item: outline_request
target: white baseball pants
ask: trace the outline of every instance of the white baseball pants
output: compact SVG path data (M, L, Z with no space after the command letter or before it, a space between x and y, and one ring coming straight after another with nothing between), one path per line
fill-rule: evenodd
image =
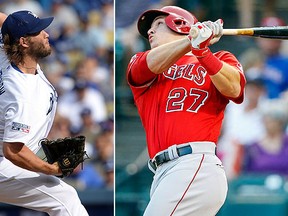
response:
M145 211L144 216L205 216L215 216L225 201L228 189L226 176L220 159L214 154L189 154L163 164L157 168L150 191L150 201Z
M81 203L76 191L74 188L55 176L46 175L29 171L16 166L7 159L3 157L0 157L0 202L6 203L34 210L48 213L51 216L88 216L87 211Z

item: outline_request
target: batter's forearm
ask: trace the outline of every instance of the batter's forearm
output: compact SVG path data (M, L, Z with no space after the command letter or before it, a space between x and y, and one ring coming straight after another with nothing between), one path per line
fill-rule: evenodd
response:
M214 85L221 94L227 97L234 98L238 98L241 92L242 87L241 86L240 68L236 68L236 67L229 64L216 57L208 48L203 48L205 49L192 49L193 54L197 54L196 55L200 64L206 69L207 73L210 77Z
M158 74L162 73L175 63L180 58L187 53L191 51L191 47L190 42L187 37L183 37L182 39L165 44L152 49L147 55L147 59L146 57L148 67L153 73Z
M217 74L210 76L211 79L213 83L219 92L224 95L228 97L235 98L239 97L240 93L241 93L240 74L238 70L234 67L224 62L223 61L223 66Z

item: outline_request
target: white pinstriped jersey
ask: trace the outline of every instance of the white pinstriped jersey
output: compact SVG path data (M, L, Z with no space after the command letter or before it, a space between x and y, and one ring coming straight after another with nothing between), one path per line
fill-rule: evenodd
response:
M53 122L56 110L57 98L57 94L54 88L46 78L38 65L36 75L26 74L23 73L18 69L10 64L7 65L7 59L2 49L0 52L0 68L1 66L0 75L0 155L3 155L2 149L3 145L3 141L8 142L22 142L31 150L35 153L39 150L40 147L38 143L40 139L47 137Z

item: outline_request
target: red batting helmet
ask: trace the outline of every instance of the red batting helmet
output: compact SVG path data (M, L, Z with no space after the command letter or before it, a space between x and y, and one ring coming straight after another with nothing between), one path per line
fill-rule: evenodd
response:
M151 25L155 18L161 15L165 15L166 16L165 21L166 24L171 30L180 34L188 35L191 27L191 25L195 24L198 21L196 17L188 11L176 6L166 6L158 10L150 10L146 11L139 17L137 25L139 33L146 38L148 38L148 31L151 27Z

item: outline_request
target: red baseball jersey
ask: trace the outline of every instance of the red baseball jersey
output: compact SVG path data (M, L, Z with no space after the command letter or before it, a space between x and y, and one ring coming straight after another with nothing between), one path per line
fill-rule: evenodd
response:
M151 159L160 151L167 149L171 145L197 141L208 141L217 142L220 132L225 109L230 99L237 103L243 102L243 95L245 80L241 65L234 55L225 51L221 51L214 54L219 59L229 64L238 68L241 75L241 93L239 97L235 99L227 98L220 93L213 84L204 67L200 64L195 56L187 54L180 59L166 71L159 75L152 73L147 66L146 57L149 51L138 53L133 56L128 66L127 73L127 79L132 91L139 114L146 133L146 137L149 155ZM132 77L137 77L138 84L136 84Z

